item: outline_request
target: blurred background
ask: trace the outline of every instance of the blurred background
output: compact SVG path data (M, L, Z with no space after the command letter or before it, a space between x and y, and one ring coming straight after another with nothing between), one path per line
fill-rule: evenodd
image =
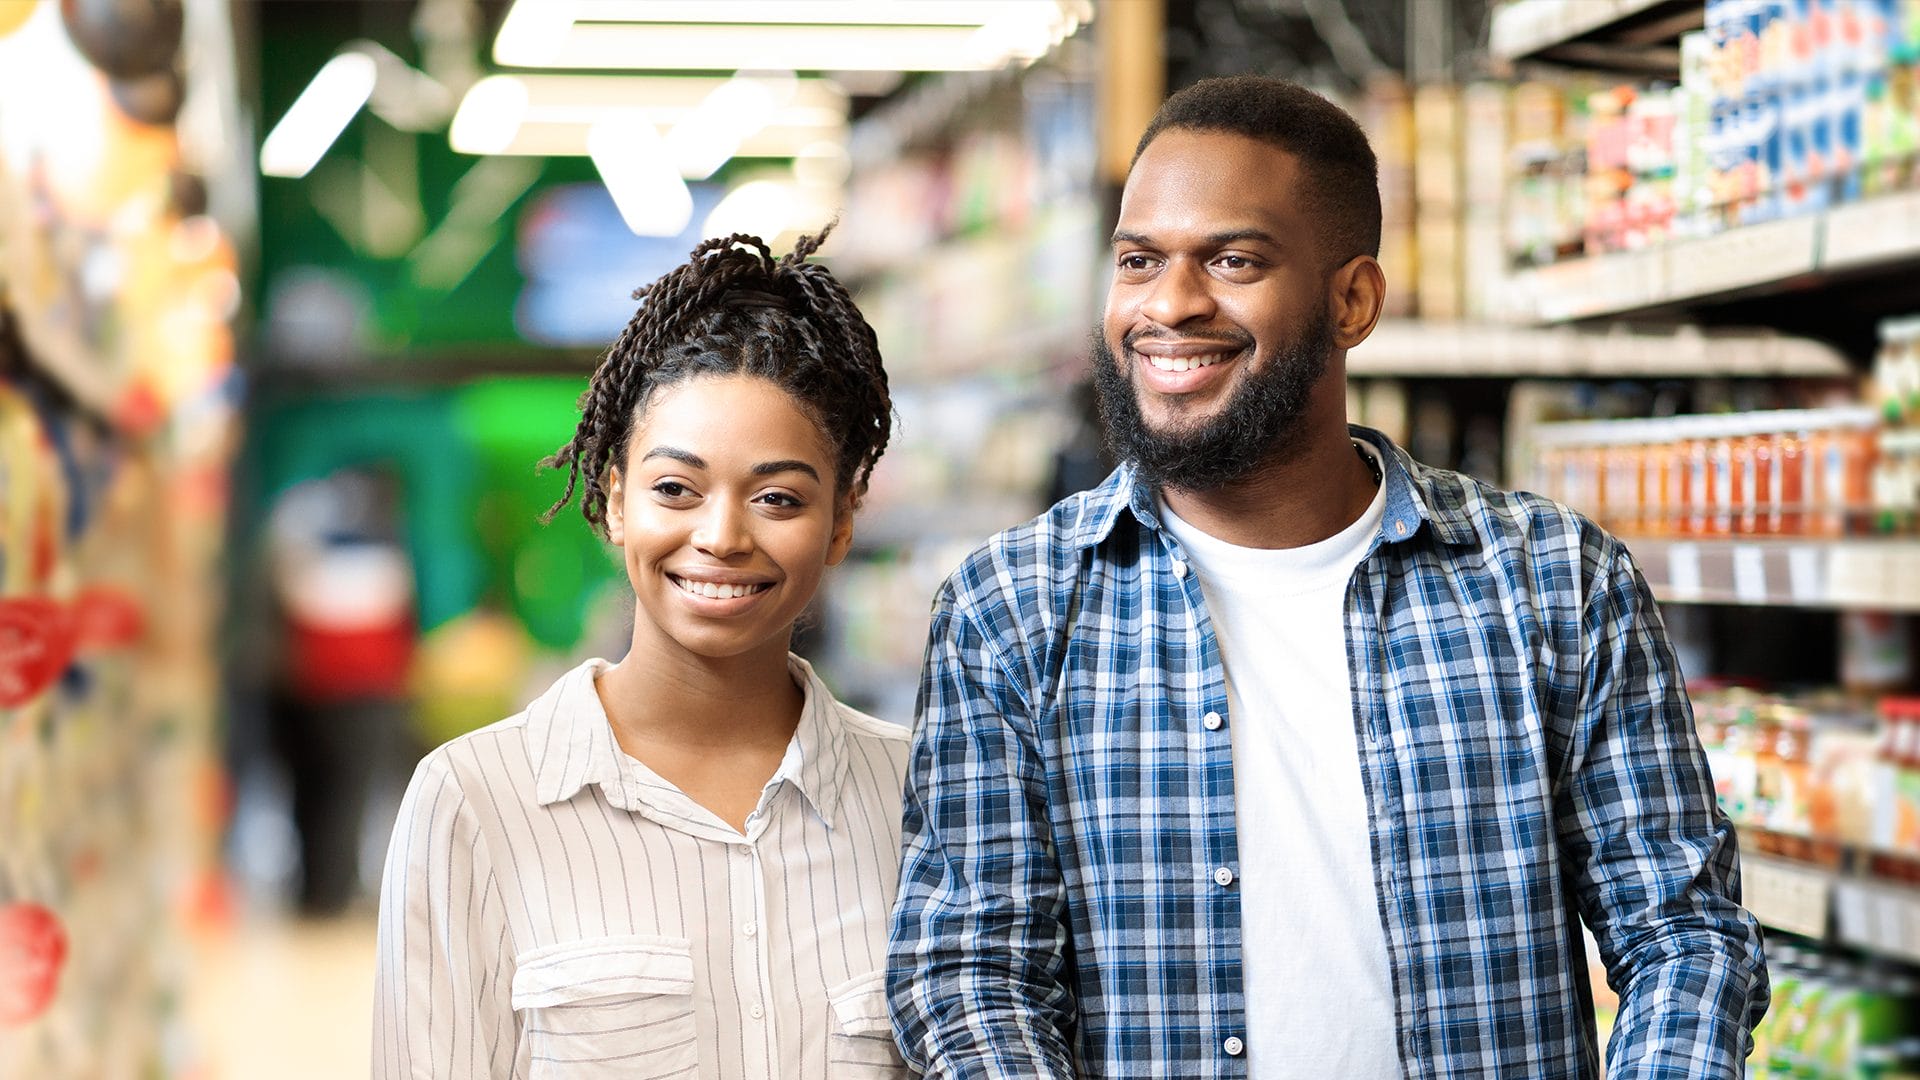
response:
M581 657L622 655L632 604L616 561L574 516L539 525L562 480L534 466L571 434L577 396L644 285L710 234L756 232L777 248L840 217L824 255L878 329L898 405L898 430L858 523L856 554L830 577L800 645L843 699L909 723L931 592L966 550L1109 469L1091 412L1086 343L1107 283L1106 243L1132 146L1165 93L1210 75L1263 71L1304 81L1347 105L1369 130L1381 160L1389 318L1351 358L1350 412L1432 463L1568 500L1629 539L1679 645L1723 804L1741 828L1749 902L1769 927L1777 999L1753 1061L1759 1076L1908 1076L1920 1061L1920 723L1914 613L1920 610L1920 0L0 0L0 1077L281 1078L364 1074L378 872L400 792L424 749L508 714Z

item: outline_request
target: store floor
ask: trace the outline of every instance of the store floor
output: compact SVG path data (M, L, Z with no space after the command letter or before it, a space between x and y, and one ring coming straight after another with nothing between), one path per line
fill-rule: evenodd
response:
M196 1059L205 1066L192 1074L198 1080L330 1080L367 1075L370 1050L370 1022L375 951L375 921L371 912L320 920L257 912L240 917L229 929L200 944L187 1002Z

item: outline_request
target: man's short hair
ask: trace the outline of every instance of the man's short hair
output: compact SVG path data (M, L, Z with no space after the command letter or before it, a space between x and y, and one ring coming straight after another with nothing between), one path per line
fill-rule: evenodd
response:
M1168 129L1228 132L1267 142L1295 156L1301 162L1306 180L1304 206L1317 221L1325 253L1338 264L1362 254L1378 256L1382 221L1377 161L1362 129L1348 113L1319 95L1295 83L1273 77L1244 75L1202 80L1175 93L1163 104L1137 144L1133 163L1158 135Z

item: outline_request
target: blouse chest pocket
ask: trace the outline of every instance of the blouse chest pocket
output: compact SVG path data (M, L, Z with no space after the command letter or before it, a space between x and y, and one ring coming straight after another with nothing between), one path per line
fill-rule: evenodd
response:
M533 950L519 956L510 992L530 1054L531 1080L663 1080L698 1076L699 1058L694 1005L693 964L688 940L679 938L635 934L564 943Z
M904 1080L910 1075L892 1036L885 993L885 972L875 972L852 979L829 990L832 1024L828 1040L829 1076L834 1080Z

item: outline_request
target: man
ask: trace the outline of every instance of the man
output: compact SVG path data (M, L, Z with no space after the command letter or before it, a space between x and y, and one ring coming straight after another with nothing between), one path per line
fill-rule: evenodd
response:
M906 1057L936 1077L1197 1077L1314 1078L1593 1077L1601 1074L1580 921L1592 929L1622 1001L1607 1064L1610 1077L1737 1077L1768 991L1755 923L1739 906L1734 837L1715 804L1678 670L1650 594L1622 545L1564 507L1417 464L1380 434L1344 422L1344 356L1373 329L1383 302L1375 157L1351 117L1289 82L1245 77L1203 82L1170 98L1138 144L1113 239L1114 277L1093 360L1104 420L1124 464L1105 483L994 539L958 569L937 597L906 800L904 870L890 953L889 997Z

